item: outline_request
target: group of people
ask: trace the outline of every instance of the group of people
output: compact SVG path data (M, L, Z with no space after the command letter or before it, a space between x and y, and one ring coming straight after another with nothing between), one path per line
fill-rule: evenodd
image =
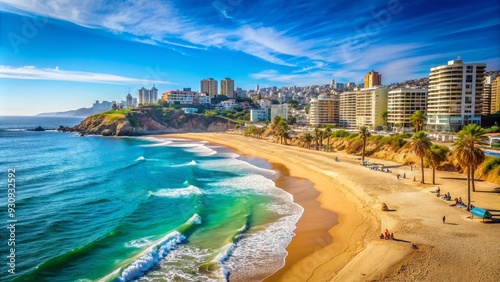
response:
M406 178L406 173L403 173L402 177L400 174L397 174L397 178L399 181L400 177L405 178Z
M394 237L393 233L389 233L388 229L386 229L385 232L380 234L380 239L382 239L389 240L389 239L393 240L394 238Z
M455 198L455 204L450 205L453 206L461 205L465 206L465 205L462 200L460 196L459 198Z
M451 197L450 192L448 192L441 196L438 191L437 196L437 197L442 196L440 197L444 200L450 201L451 199Z

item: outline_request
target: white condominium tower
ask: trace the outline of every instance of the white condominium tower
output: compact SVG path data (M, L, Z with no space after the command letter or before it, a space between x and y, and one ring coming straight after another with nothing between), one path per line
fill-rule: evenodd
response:
M356 97L357 93L352 91L340 93L339 118L339 125L346 128L351 129L356 129Z
M388 92L388 109L387 126L396 130L411 131L412 127L410 120L411 117L415 111L425 112L427 100L427 89L405 88L398 88Z
M217 80L215 80L212 78L207 78L209 79L205 79L201 80L200 91L201 92L207 93L211 99L212 98L215 97L218 93L218 89Z
M230 98L234 98L234 80L233 80L229 78L224 78L226 79L221 80L220 85L221 83L221 94L226 96Z
M142 88L138 90L138 104L143 105L151 103L152 104L156 104L158 101L158 89L156 89L154 85L153 86L150 90L143 87Z
M457 60L448 61L449 64L431 68L429 80L427 118L427 129L435 131L458 131L463 126L473 123L480 124L481 120L482 105L481 98L483 92L486 64L476 63L464 64L459 56Z

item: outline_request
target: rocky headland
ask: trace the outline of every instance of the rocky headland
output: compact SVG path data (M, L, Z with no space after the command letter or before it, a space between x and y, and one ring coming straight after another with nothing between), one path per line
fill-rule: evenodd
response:
M127 110L111 111L104 113L90 116L75 127L59 127L59 131L77 132L84 135L123 136L133 136L151 134L168 133L207 132L221 132L233 128L236 123L224 118L213 116L209 117L197 114L187 114L183 111L170 108L156 107Z

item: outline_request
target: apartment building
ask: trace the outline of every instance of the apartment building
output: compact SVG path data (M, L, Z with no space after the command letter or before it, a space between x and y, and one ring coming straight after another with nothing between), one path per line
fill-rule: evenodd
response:
M218 93L218 89L217 80L215 80L212 78L207 78L209 79L205 79L201 80L200 85L200 92L208 94L210 98L214 98Z
M427 89L403 88L398 88L388 92L388 107L387 126L396 131L402 130L403 131L412 131L412 126L410 119L415 111L420 111L425 112L427 100Z
M382 85L382 81L381 74L372 70L365 75L364 80L364 87L366 88L370 88L376 86Z
M221 94L226 96L230 98L234 98L234 80L233 80L229 78L224 78L226 79L221 80L220 84L221 86Z
M385 121L383 117L383 112L387 111L388 95L388 88L384 86L376 86L369 88L364 88L356 92L356 127L366 126L368 128L372 130L381 129L385 125Z
M356 92L352 91L346 92L340 93L339 98L339 125L348 129L356 129Z
M483 93L486 64L476 63L464 64L460 57L456 60L450 60L448 64L432 68L429 78L428 100L427 111L427 129L433 131L456 131L460 130L462 126L473 123L480 124L481 120L481 115L483 106L481 100Z
M317 126L323 124L339 124L339 96L333 96L321 95L316 99L312 99L310 103L309 118L309 123L313 126Z

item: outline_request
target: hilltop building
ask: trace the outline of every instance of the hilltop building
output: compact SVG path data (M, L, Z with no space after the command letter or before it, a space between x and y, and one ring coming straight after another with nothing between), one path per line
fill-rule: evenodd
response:
M138 101L139 105L143 105L151 103L152 104L156 104L158 101L158 89L156 89L154 85L151 89L147 89L143 87L142 88L138 90Z
M370 88L376 86L382 85L382 75L378 73L373 70L369 72L364 76L364 88Z
M218 93L218 89L217 80L215 80L212 78L207 78L209 79L205 79L201 80L200 87L200 92L208 94L210 98L214 98Z
M387 111L388 93L388 88L383 86L376 86L369 88L364 88L356 92L356 127L366 126L368 128L374 130L378 129L385 125L385 122L383 118L383 113Z
M431 68L429 80L427 116L427 129L438 131L456 131L460 130L462 126L473 123L480 124L481 120L482 107L481 98L483 93L486 64L474 63L468 64L464 64L459 55L458 60L452 60L447 63L449 64Z
M221 94L226 96L230 98L234 98L234 80L233 80L229 78L224 78L226 79L221 80L220 84L221 86Z
M417 111L425 112L427 100L427 89L403 88L397 88L399 89L394 89L388 92L388 108L387 126L395 130L411 131L412 126L410 119L414 112Z

